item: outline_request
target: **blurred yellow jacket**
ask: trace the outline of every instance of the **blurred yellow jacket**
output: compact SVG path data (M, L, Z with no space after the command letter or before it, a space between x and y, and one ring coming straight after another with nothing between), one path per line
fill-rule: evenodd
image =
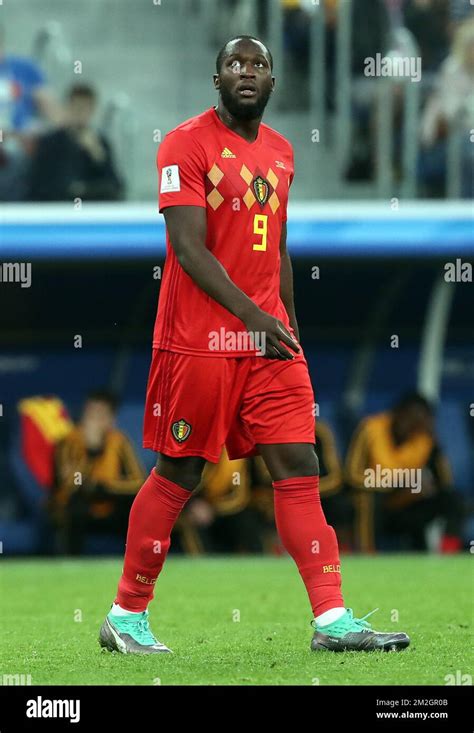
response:
M218 464L207 463L204 469L200 486L203 497L207 499L219 514L234 514L244 509L249 503L251 494L248 462L245 458L230 461L225 447Z

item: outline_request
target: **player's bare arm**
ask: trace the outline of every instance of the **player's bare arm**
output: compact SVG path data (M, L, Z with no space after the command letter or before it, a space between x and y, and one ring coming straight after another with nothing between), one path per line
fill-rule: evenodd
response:
M172 246L179 263L184 270L202 290L244 323L250 333L265 333L265 358L292 359L293 355L284 345L288 346L293 352L298 353L299 347L281 321L260 309L247 295L232 282L223 266L205 246L206 234L206 212L204 208L195 206L175 206L164 209L164 215Z
M296 337L299 342L299 330L295 312L293 284L293 274L291 260L287 248L287 224L283 221L280 243L280 255L281 259L280 272L280 296L282 300L289 317L290 324L294 331Z

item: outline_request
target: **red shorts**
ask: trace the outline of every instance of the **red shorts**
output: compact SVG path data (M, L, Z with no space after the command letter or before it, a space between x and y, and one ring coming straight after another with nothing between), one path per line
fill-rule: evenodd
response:
M153 357L149 375L145 409L143 446L172 457L200 456L214 463L218 463L225 443L230 460L257 454L256 444L291 443L315 443L314 397L306 360L301 351L292 361L273 360L257 356L233 358L192 356L153 348Z

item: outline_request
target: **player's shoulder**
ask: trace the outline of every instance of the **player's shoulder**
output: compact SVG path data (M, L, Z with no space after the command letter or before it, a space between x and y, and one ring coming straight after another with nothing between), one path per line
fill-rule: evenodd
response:
M171 140L177 136L181 138L188 136L191 139L198 137L208 128L212 128L213 123L212 114L212 108L200 114L192 117L184 121L167 133L165 139Z
M293 157L293 146L287 138L276 130L265 123L261 123L263 134L265 144L270 145L278 150L287 154Z
M157 156L157 162L159 167L163 162L167 163L167 158L171 155L177 159L192 158L204 165L206 160L206 147L208 139L207 129L212 130L212 118L210 114L211 109L196 116L188 119L181 123L166 134L159 146Z

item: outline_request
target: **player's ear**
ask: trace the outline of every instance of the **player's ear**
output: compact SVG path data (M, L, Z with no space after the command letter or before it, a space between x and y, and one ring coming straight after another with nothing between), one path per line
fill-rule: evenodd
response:
M214 87L216 90L220 89L220 82L219 75L214 73L213 78Z
M275 88L275 78L276 77L272 76L272 87L271 91L273 92Z

